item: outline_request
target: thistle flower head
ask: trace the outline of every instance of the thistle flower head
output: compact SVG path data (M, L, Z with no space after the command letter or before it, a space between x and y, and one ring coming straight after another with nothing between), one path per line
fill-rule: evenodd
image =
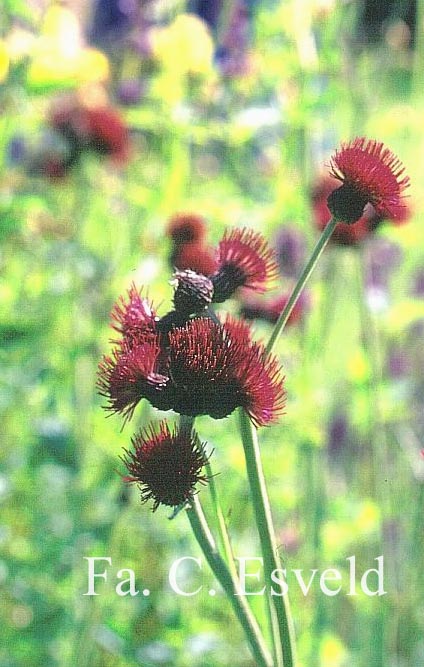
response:
M120 114L115 108L105 105L94 107L83 106L77 99L71 97L66 99L54 108L50 117L50 125L57 131L80 152L84 149L92 149L97 152L109 156L117 162L124 162L129 158L130 150L130 142L128 130Z
M108 399L109 405L105 408L113 412L122 414L126 420L131 418L135 408L142 398L146 398L156 407L163 409L170 409L170 384L168 376L161 371L160 364L161 349L158 335L152 339L137 343L133 341L124 340L118 347L114 349L111 356L105 355L99 365L97 386L100 394Z
M141 291L138 290L133 282L127 292L127 300L121 295L112 310L111 316L113 328L125 337L133 336L141 333L145 334L149 333L154 334L156 326L156 315L152 305L146 298L141 296Z
M243 286L260 292L264 291L266 283L278 274L278 268L274 252L261 234L249 229L244 228L227 231L218 246L217 253L217 259L218 269L211 278L214 286L214 302L221 302L232 296L236 289Z
M170 219L166 230L166 234L176 245L204 240L206 233L206 223L202 216L192 213L186 213L185 212L174 214Z
M381 224L383 219L376 212L372 205L366 205L361 217L353 224L348 224L344 222L339 222L336 226L330 238L330 243L334 245L355 247L360 245L370 237L371 237ZM319 231L323 231L331 218L331 214L327 202L330 195L337 190L338 186L335 179L326 174L317 178L311 192L311 200L314 223ZM408 210L405 206L403 222L407 220ZM399 225L400 219L394 221L394 223Z
M360 137L342 145L330 159L330 174L343 184L328 197L328 206L334 218L348 224L353 224L360 218L367 203L371 203L378 215L395 220L403 214L404 206L402 199L403 192L409 184L409 179L400 160L381 142Z
M174 384L175 398L174 409L182 414L193 416L207 414L215 418L222 418L230 414L238 407L243 407L256 425L265 425L275 421L283 410L285 394L280 366L274 357L266 356L263 346L251 341L247 323L236 323L229 318L221 325L206 319L197 319L189 321L184 327L175 329L170 333L169 362L169 373Z
M99 153L110 156L114 161L122 163L127 161L130 155L130 142L128 130L120 114L116 109L106 106L90 108L85 110L85 125L90 147Z
M175 272L173 282L175 286L174 299L174 305L177 312L188 316L192 314L200 313L206 309L212 301L213 293L213 285L210 279L203 275L190 270Z
M171 265L178 270L184 270L188 269L208 276L214 273L216 269L216 263L213 252L210 248L206 246L200 241L194 241L175 246L174 250L170 258Z
M248 320L260 319L275 324L287 303L291 293L285 293L281 295L267 300L260 297L245 297L242 302L241 311L241 315ZM300 296L295 305L287 321L287 326L294 325L301 321L309 305L309 294L304 291Z
M153 499L153 512L161 505L176 507L192 499L197 482L206 483L208 478L201 472L208 459L204 447L194 431L190 433L185 430L176 428L172 432L166 422L160 422L158 431L152 427L140 432L132 439L132 451L125 450L122 459L130 475L123 479L128 482L137 484L140 488L142 503Z

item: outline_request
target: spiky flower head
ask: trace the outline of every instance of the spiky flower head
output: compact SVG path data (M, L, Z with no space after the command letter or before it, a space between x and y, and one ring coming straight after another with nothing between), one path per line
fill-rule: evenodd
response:
M126 420L130 419L138 403L144 398L157 408L165 410L172 408L172 387L168 376L162 371L160 355L161 355L160 337L156 336L151 339L147 339L137 342L131 339L124 339L119 346L114 349L111 356L105 355L99 365L97 386L100 394L108 399L109 403L105 408L113 412L122 414Z
M256 291L263 292L267 282L278 275L278 268L274 252L261 234L246 228L237 228L226 232L219 244L217 251L217 259L218 269L211 278L214 288L214 302L220 303L231 297L238 287L245 287Z
M162 504L171 507L176 507L192 499L197 483L207 483L207 477L201 472L208 460L205 450L205 445L201 443L196 433L177 428L171 430L166 422L160 422L158 430L151 426L147 429L138 433L132 440L132 451L125 450L122 459L128 471L129 475L123 479L130 483L135 483L139 486L142 502L153 500L153 512Z
M405 207L402 198L403 193L409 184L409 179L401 162L383 143L360 137L341 145L330 160L330 172L333 177L341 181L342 185L331 193L328 199L328 206L334 218L347 224L353 224L361 218L365 205L371 203L378 215L395 220L402 215Z
M366 240L373 236L383 222L387 221L396 225L404 224L409 218L411 214L410 206L405 205L398 218L394 220L388 218L384 218L376 212L373 205L367 204L360 218L353 224L348 224L344 222L339 222L336 226L329 241L333 245L357 247L362 245ZM328 207L327 201L329 196L338 188L338 182L332 177L327 174L318 177L315 182L311 191L311 199L313 218L315 225L319 231L323 231L327 225L331 218L331 213Z
M208 307L212 300L214 290L213 285L210 279L203 275L187 269L184 271L176 271L174 275L173 283L175 287L174 298L174 305L177 312L187 316L200 313Z
M157 318L151 302L146 298L142 296L141 291L137 289L133 282L127 292L127 298L120 296L118 300L114 305L111 315L112 323L112 327L125 337L133 336L142 333L155 333Z
M250 327L245 322L237 322L228 317L222 325L205 318L189 320L184 327L174 329L169 336L169 374L172 379L175 394L174 409L182 414L193 416L207 414L214 418L223 418L230 414L238 407L244 408L257 426L266 425L276 420L283 410L285 395L283 383L284 379L277 359L265 353L263 346L250 340Z

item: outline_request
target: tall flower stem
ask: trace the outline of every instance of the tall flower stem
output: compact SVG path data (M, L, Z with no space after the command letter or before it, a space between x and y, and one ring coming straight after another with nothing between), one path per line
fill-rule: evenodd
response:
M232 574L217 549L216 545L197 496L195 496L186 512L193 532L212 571L224 590L228 599L232 605L233 609L243 628L251 650L258 667L273 667L272 658L266 646L259 627L244 595L240 594L238 582Z
M219 536L225 559L221 557L201 506L200 501L196 495L193 499L191 506L186 510L195 537L205 556L209 565L225 592L242 626L251 649L259 667L279 667L274 664L267 648L260 629L244 595L240 594L240 587L229 536L216 487L211 465L209 461L206 466L211 494L212 504L217 520ZM193 428L195 419L181 414L180 419L180 427L190 433Z
M280 561L278 553L271 511L257 438L257 433L248 416L244 411L240 411L240 427L252 500L259 534L264 562L264 571L267 581L271 582L271 574L273 570L280 569ZM275 345L289 318L292 311L335 228L338 221L331 219L324 230L315 247L291 295L276 324L267 346L266 353L271 352ZM296 663L294 625L287 596L276 596L271 597L272 604L271 617L274 610L278 623L278 629L284 667L294 667ZM275 633L275 623L272 629Z
M267 353L271 352L275 345L289 318L304 288L307 281L315 267L337 224L337 220L331 219L326 226L313 251L311 256L302 273L285 307L279 317L267 345L266 350Z
M237 575L230 538L225 521L225 519L219 499L218 491L215 484L214 475L210 461L208 461L205 466L208 478L208 483L213 507L217 520L219 537L223 551L227 564L233 575Z
M267 583L271 582L271 574L274 570L281 569L271 512L265 481L257 437L257 433L248 416L244 411L240 410L240 426L253 507L255 512L264 563L264 572ZM284 667L294 667L296 664L294 627L287 596L276 595L271 597L272 607L275 612L278 623L279 636L282 653Z

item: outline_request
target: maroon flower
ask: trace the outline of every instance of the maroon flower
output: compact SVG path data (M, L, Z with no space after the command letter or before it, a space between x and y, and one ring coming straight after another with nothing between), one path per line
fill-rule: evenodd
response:
M342 182L342 186L335 190L328 198L328 205L332 214L337 220L349 224L357 222L361 216L367 203L371 203L377 214L383 217L388 217L395 220L403 215L404 205L402 198L402 193L409 184L409 178L404 175L404 168L401 162L383 143L361 137L342 145L331 158L330 163L331 175Z
M249 229L244 228L227 231L219 244L217 251L217 259L218 269L211 279L214 285L214 302L221 302L232 296L236 289L243 286L260 292L265 290L265 283L278 275L278 268L274 252L262 235Z
M170 259L172 267L181 270L189 269L208 276L214 273L216 269L216 263L213 251L201 242L195 241L194 242L184 243L175 247Z
M245 297L242 302L241 315L248 320L258 319L262 319L273 324L275 324L287 303L290 296L288 292L272 299L266 299L255 297ZM308 294L303 292L294 307L287 322L287 325L293 325L301 321L305 313L308 303Z
M206 234L206 223L203 217L199 215L191 213L186 213L182 212L174 215L170 218L166 231L166 235L177 245L186 243L203 241Z
M330 238L330 243L335 245L350 246L359 246L376 231L383 221L382 217L376 213L375 209L369 204L357 222L350 224L339 222ZM323 231L331 218L331 214L327 204L327 199L337 188L337 181L329 175L323 175L317 179L312 189L311 198L313 216L315 225L319 231ZM407 221L409 214L409 208L405 206L402 213L397 220L385 219L397 225L402 224Z
M152 339L139 342L124 339L120 345L114 349L111 356L105 355L99 365L97 386L100 394L108 399L109 405L105 408L113 412L122 414L127 421L131 418L135 408L142 398L146 398L151 404L160 409L166 410L172 408L172 391L169 378L161 368L161 355L160 338L156 335Z
M128 160L130 152L130 143L128 130L119 112L115 108L103 106L96 108L89 108L85 110L85 122L91 147L98 152L110 156L114 161L122 163Z
M161 504L172 507L176 507L192 499L197 482L207 484L207 477L201 472L208 459L205 450L196 433L178 429L170 430L166 422L160 422L158 432L152 426L144 431L140 431L132 440L133 451L126 450L122 459L130 475L124 478L126 482L135 483L140 487L142 503L153 499L153 512Z
M190 321L183 327L174 329L170 334L169 363L169 373L175 388L175 398L174 409L182 414L193 416L207 414L215 418L222 418L230 414L238 407L244 408L256 425L264 425L274 422L283 409L285 395L281 370L276 358L266 355L263 346L250 341L248 325L228 319L222 326L208 319L196 319Z
M112 107L104 105L97 107L86 107L82 105L75 98L68 98L54 109L50 118L50 125L67 140L75 153L79 154L86 149L92 149L99 153L108 155L117 162L125 162L129 158L130 144L128 130L119 112Z
M211 280L207 277L190 270L175 272L173 282L175 289L173 301L175 309L178 313L188 316L194 314L202 313L208 307L212 300L213 294L213 286Z
M157 318L151 303L145 298L141 296L141 291L138 290L133 282L127 292L128 300L121 296L115 304L111 314L113 328L125 337L135 337L139 334L155 334Z
M213 279L190 270L176 273L175 309L159 319L155 314L151 304L132 283L126 297L120 297L112 310L112 326L120 335L111 354L104 356L99 366L97 383L100 394L108 399L107 410L124 415L125 420L130 419L139 401L144 398L161 411L172 409L184 415L209 415L215 418L225 417L238 407L245 408L255 425L265 425L275 420L284 407L283 377L276 359L266 354L263 346L252 341L248 324L229 318L222 324L207 317L198 317L205 314L214 293ZM248 288L254 286L272 272L272 253L259 235L243 231L226 236L222 242L248 248L235 255L244 269ZM256 264L249 258L255 252Z

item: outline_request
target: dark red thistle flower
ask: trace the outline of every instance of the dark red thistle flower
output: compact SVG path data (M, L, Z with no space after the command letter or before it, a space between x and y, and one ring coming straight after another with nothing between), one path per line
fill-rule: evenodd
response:
M122 460L129 471L129 476L125 477L125 481L136 484L140 487L142 503L153 499L153 512L161 505L176 507L192 499L197 482L207 483L207 477L201 472L208 460L203 442L201 443L196 433L176 428L172 432L166 422L160 422L158 431L152 426L144 431L140 431L132 440L133 451L126 450Z
M166 235L177 245L187 243L203 241L206 234L206 222L202 216L192 213L186 213L182 212L173 215L169 220L166 231Z
M339 221L349 224L353 224L359 220L367 203L371 203L377 214L395 220L403 214L404 204L402 198L403 192L409 184L409 178L404 175L404 167L401 162L383 143L361 137L342 145L331 158L330 163L331 175L342 182L342 186L333 191L328 199L328 206L333 216Z
M126 299L121 295L113 308L111 315L113 328L125 337L135 337L141 334L155 334L157 318L151 302L147 299L141 296L141 291L137 290L136 285L132 283L127 293L128 298Z
M189 269L207 276L213 274L217 266L213 251L201 242L196 242L184 243L175 247L170 259L171 267L181 270Z
M122 414L126 420L131 418L135 408L141 399L146 398L151 404L160 409L166 410L172 408L172 391L169 378L161 369L161 351L159 335L141 342L124 339L118 347L114 349L111 356L105 355L99 365L97 386L100 394L108 399L109 405L105 408L113 412Z
M128 130L119 112L113 107L99 107L86 109L86 121L91 147L98 152L109 156L117 162L123 163L128 160L130 152L130 143Z
M358 246L373 234L382 221L381 217L376 214L375 209L368 204L358 221L353 224L349 224L342 222L338 223L330 238L330 243L335 245L350 246ZM327 225L331 218L331 213L328 207L327 202L328 197L337 189L337 181L333 178L327 175L323 175L316 180L311 193L312 208L315 225L319 231L323 231Z
M272 299L266 299L255 297L245 297L242 302L241 315L248 320L260 319L275 324L287 303L290 296L289 292ZM308 303L308 294L304 291L294 306L286 325L293 325L301 321L305 313Z
M251 341L246 324L237 324L229 318L222 326L209 319L202 318L189 321L184 327L174 329L169 336L169 373L174 385L175 395L174 409L179 413L193 416L205 414L215 418L223 418L230 414L238 407L244 408L256 425L264 425L274 422L283 409L285 395L281 370L276 358L265 354L263 346Z
M75 147L75 151L80 153L85 149L92 149L99 153L108 155L117 162L124 162L129 158L130 148L130 143L128 130L120 114L115 108L104 105L97 107L86 107L82 105L75 98L70 98L53 110L50 119L50 123L53 128L61 133L71 146Z
M211 281L208 277L189 270L175 272L173 282L175 287L174 298L174 302L175 310L179 313L188 316L194 314L200 313L206 309L212 301L213 293L213 286Z
M217 259L218 269L211 278L214 286L214 302L222 302L233 295L236 289L243 286L260 292L264 291L266 283L277 276L278 270L275 254L261 234L249 229L235 229L226 232L217 249Z

